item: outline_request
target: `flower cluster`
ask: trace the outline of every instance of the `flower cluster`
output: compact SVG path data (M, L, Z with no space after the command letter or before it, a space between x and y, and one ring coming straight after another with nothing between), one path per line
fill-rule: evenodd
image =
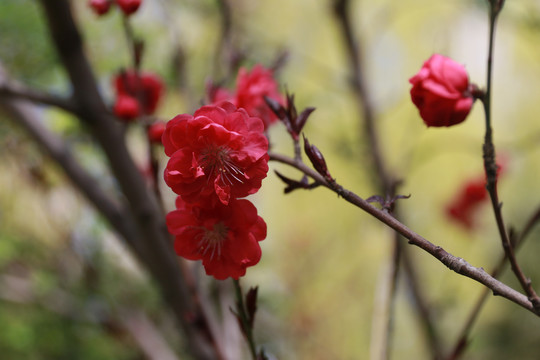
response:
M408 80L412 85L410 92L412 101L419 110L424 123L429 127L446 127L458 124L465 120L471 109L474 101L472 94L473 89L473 85L469 84L468 74L463 66L451 59L438 54L433 54L424 64L418 73Z
M125 121L132 121L141 114L150 115L154 113L156 109L163 92L163 84L159 77L151 73L138 73L134 69L120 72L113 80L113 85L116 91L116 100L113 107L113 111L117 117Z
M211 103L216 104L222 101L229 101L239 108L245 109L249 115L262 119L264 123L265 129L270 125L279 119L267 105L264 98L267 97L276 101L281 104L285 104L285 99L279 92L277 83L273 76L272 70L265 68L257 63L250 72L243 68L240 69L236 80L236 90L233 94L223 88L210 86L209 91L209 99Z
M142 0L89 0L88 4L91 8L97 15L101 16L107 13L110 9L111 5L116 4L127 17L137 11L141 4Z
M191 260L202 260L207 274L219 279L230 277L237 279L245 274L246 267L257 264L261 255L258 243L266 237L266 224L257 214L256 208L247 200L241 198L257 192L268 171L268 141L264 134L263 121L259 118L250 116L244 109L238 108L228 101L215 105L203 106L192 115L186 114L178 115L167 123L162 139L165 153L170 157L164 172L165 183L179 196L176 205L177 209L166 216L169 230L175 237L175 247L177 254Z

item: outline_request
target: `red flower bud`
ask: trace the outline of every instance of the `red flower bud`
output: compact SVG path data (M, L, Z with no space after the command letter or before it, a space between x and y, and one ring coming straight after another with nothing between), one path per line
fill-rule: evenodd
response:
M161 121L153 123L149 126L147 130L147 134L149 141L153 143L157 143L161 144L161 139L166 127L166 123Z
M328 170L324 157L320 151L315 145L311 145L306 137L304 137L304 150L311 162L316 171L323 176L328 180L330 180L331 176Z
M113 108L113 111L116 116L122 120L129 122L133 120L139 116L140 107L138 101L134 98L130 96L126 95L119 95Z
M117 5L119 6L126 16L128 16L136 12L141 4L142 0L116 0Z
M468 75L464 67L453 60L438 54L435 54L426 61L418 73L408 80L413 86L410 91L412 101L418 108L421 116L427 126L441 127L455 125L464 121L471 109L474 101L471 91L472 85L469 84Z
M90 0L88 4L96 14L100 16L105 14L109 11L111 4L110 0Z

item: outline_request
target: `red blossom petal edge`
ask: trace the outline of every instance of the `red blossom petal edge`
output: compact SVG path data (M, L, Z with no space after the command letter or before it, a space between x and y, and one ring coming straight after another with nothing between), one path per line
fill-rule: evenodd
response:
M410 91L412 101L417 107L424 122L429 127L446 127L455 125L464 121L468 115L473 105L474 101L472 94L473 85L469 83L468 75L464 66L447 57L438 54L434 54L425 62L419 72L408 81L413 85Z

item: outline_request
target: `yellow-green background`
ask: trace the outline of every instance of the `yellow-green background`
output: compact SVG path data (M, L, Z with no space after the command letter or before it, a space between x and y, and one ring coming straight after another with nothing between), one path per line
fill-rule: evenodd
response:
M502 252L488 205L479 210L476 229L470 233L449 222L443 210L465 181L482 175L481 146L484 128L482 105L477 103L465 123L451 128L427 129L409 99L409 79L433 53L442 53L465 65L473 82L484 88L488 25L485 1L379 0L352 2L350 13L357 37L361 40L368 86L376 108L376 123L385 158L392 172L404 180L400 193L413 195L399 203L406 224L431 241L476 266L490 269ZM259 315L255 329L258 341L279 359L369 359L372 349L374 312L391 259L392 233L386 227L323 188L282 195L283 185L273 173L274 168L292 177L301 175L283 165L272 163L270 173L254 201L269 227L260 264L248 270L244 285L260 285ZM80 257L89 256L103 271L99 297L120 307L135 300L159 315L159 302L117 246L102 221L66 181L60 169L48 160L17 127L0 114L0 270L5 274L30 268L34 284L45 293L63 283L86 300L90 294L80 280L80 261L69 259L73 251ZM332 175L343 185L363 197L373 196L372 170L366 159L355 98L348 87L349 71L345 51L329 1L295 0L233 0L234 43L246 51L247 65L258 62L269 65L281 49L289 52L288 62L277 75L281 86L295 93L298 107L317 107L304 131L325 155ZM535 0L507 0L497 31L494 62L493 123L497 151L507 159L499 190L506 222L519 230L540 202L540 123L538 119L540 103L540 3ZM144 68L161 74L169 88L157 115L165 119L196 109L204 94L205 81L223 71L215 68L214 56L220 29L217 2L208 0L146 1L132 20L136 34L146 41ZM134 352L121 342L110 339L96 326L65 320L35 306L16 304L1 300L0 305L0 349L14 359L69 358L94 359L129 359ZM63 95L69 91L65 77L48 42L42 15L36 0L1 0L0 5L0 60L13 76L32 86ZM540 352L540 320L505 299L491 297L475 328L467 359L535 359ZM445 346L452 344L482 286L453 272L419 249L410 248L420 281ZM117 10L98 19L82 0L72 1L85 38L87 51L106 98L112 103L111 73L130 63ZM399 279L391 351L392 359L417 359L430 358L403 278ZM71 142L78 158L113 192L114 186L101 157L74 119L61 112L42 109L48 125ZM540 284L538 232L532 234L518 257L534 285ZM180 91L171 65L176 43L185 51L187 75ZM284 128L278 124L269 131L273 150L292 155L292 146ZM133 128L128 134L135 156L144 164L141 131ZM164 187L167 204L171 204L175 196ZM516 280L507 274L502 279L517 288ZM65 279L66 267L73 278Z

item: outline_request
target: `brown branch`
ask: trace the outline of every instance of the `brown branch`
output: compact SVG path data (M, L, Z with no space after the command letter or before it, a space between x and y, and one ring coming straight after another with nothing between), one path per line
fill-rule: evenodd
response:
M429 305L425 300L425 298L421 291L420 282L414 266L407 248L404 248L402 252L403 266L408 284L408 288L411 292L415 309L418 314L417 318L419 319L433 359L437 360L441 358L443 353L440 341L440 336L432 320L432 316ZM489 289L485 287L486 293L488 293Z
M180 270L177 259L156 198L146 186L134 162L129 153L123 138L123 133L113 117L108 115L102 99L99 94L95 78L87 58L83 52L82 40L72 15L69 0L40 0L43 7L52 39L73 86L74 98L79 109L79 117L92 131L93 135L104 151L113 172L130 206L132 219L137 226L137 245L134 250L156 280L164 298L172 309L178 324L183 328L189 352L197 359L218 359L222 357L211 332L206 318L199 307L193 301Z
M392 187L394 182L388 170L384 161L375 125L375 112L373 102L369 93L364 69L363 50L359 41L356 39L350 17L350 4L349 0L334 0L333 5L334 13L341 29L342 37L346 47L351 75L351 82L352 88L356 96L362 123L362 134L365 134L370 157L377 177L374 181L377 184L381 184L380 189L384 191L389 191ZM361 136L361 143L364 143L364 136Z
M135 238L136 231L134 224L130 222L127 213L127 209L123 209L121 205L105 194L96 182L96 180L83 168L79 164L73 156L72 150L57 136L48 129L42 123L42 114L36 109L35 105L25 100L5 99L0 99L0 108L2 108L21 126L28 132L31 136L49 155L54 160L59 164L75 187L79 189L83 194L109 222L114 229L129 243L136 247L136 244L131 241Z
M57 107L72 113L75 113L77 109L74 103L71 99L63 98L27 87L20 83L9 79L5 74L0 63L0 98L4 98L21 99L45 105L49 105Z
M277 161L294 167L336 193L348 202L358 207L396 231L408 240L409 244L419 247L437 259L450 269L461 275L472 279L482 284L491 289L494 295L501 296L538 315L531 303L527 297L491 276L481 268L474 267L466 261L449 253L439 246L435 245L410 229L391 215L386 212L375 207L354 193L344 188L335 181L328 182L319 174L302 163L299 163L293 159L280 154L270 153L270 160Z

